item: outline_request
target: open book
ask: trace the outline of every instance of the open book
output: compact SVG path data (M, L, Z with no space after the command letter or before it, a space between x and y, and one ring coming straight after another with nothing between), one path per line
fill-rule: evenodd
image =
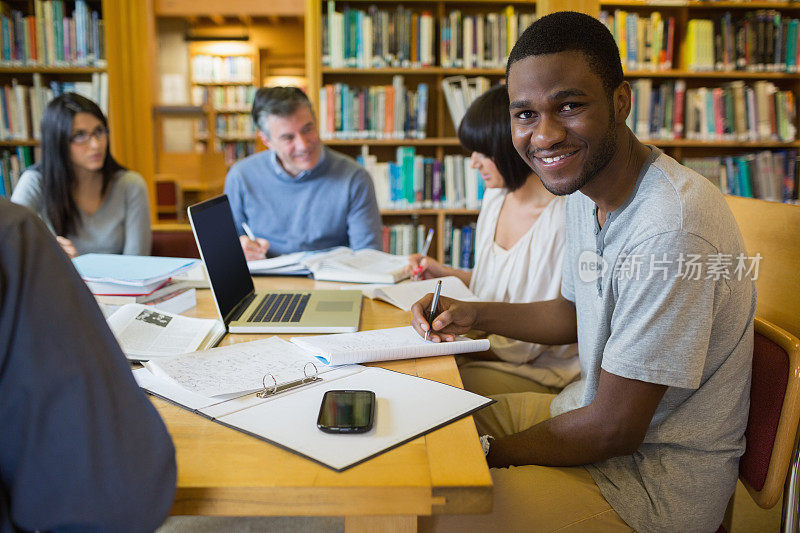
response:
M425 340L416 333L411 326L364 331L362 332L290 338L291 342L309 352L326 364L332 366L377 361L383 361L475 352L488 350L490 346L489 339L474 340L464 337L457 337L455 341L436 343Z
M204 352L190 353L147 363L146 367L132 371L139 386L153 394L229 427L270 442L337 471L341 471L470 414L492 403L490 399L444 384L388 370L354 365L329 369L314 364L314 358L286 341L273 337L267 339L221 347ZM315 425L324 392L335 389L372 390L377 400L374 427L367 433L334 435L320 431Z
M300 252L262 260L247 262L251 274L282 275L311 273L316 280L361 283L384 283L391 284L408 277L407 267L408 261L405 256L398 256L375 250L365 249L354 251L343 246L329 251L312 253Z
M427 294L435 291L437 281L442 280L441 295L464 301L479 301L478 297L470 291L458 277L454 276L417 281L407 281L393 285L379 284L368 284L356 287L348 286L342 289L360 289L366 297L384 301L405 311L410 311L413 304Z
M146 360L205 349L215 346L227 331L220 320L191 318L156 309L151 306L135 303L123 305L106 320L127 358L133 360Z

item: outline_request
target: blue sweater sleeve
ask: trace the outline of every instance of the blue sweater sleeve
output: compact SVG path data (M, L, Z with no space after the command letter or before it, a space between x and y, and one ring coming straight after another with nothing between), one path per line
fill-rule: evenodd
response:
M233 165L229 171L226 177L224 188L224 192L228 197L237 231L240 236L245 234L242 225L243 222L247 222L247 217L244 211L244 203L243 199L245 191L243 185L243 177L237 165Z
M381 250L381 234L382 228L380 216L372 180L364 169L358 169L350 185L349 209L347 215L347 227L349 243L349 247L355 250L368 248Z
M172 503L177 478L173 444L159 415L134 381L129 366L94 300L63 251L32 213L0 200L0 277L4 284L0 296L0 494L0 531L12 529L33 530L138 531L153 530L163 521Z

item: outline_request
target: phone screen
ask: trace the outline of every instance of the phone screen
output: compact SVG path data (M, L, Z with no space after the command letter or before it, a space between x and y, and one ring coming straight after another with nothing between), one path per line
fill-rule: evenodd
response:
M373 391L359 390L330 390L324 395L317 423L319 430L335 433L359 433L369 431L373 424L375 405L375 395Z

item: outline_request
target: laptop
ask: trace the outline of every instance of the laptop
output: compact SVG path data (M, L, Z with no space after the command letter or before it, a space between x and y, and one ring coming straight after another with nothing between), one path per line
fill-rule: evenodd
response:
M210 281L210 286L218 313L230 333L337 333L358 331L362 298L361 290L269 290L256 291L240 243L229 201L225 194L187 208L193 233Z

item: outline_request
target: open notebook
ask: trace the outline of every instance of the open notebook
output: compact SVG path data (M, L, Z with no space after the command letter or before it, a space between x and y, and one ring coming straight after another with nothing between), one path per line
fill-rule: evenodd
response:
M325 364L333 366L378 361L383 361L476 352L488 350L490 346L489 339L474 340L464 337L457 337L455 341L435 343L425 340L416 333L411 326L365 331L353 333L299 337L292 337L291 342L312 354Z
M441 295L463 301L479 301L478 297L469 290L460 279L454 276L417 281L407 281L393 285L379 284L368 284L357 286L346 286L341 289L358 289L368 298L381 300L409 312L413 304L427 294L435 291L437 281L442 280Z
M407 256L398 256L375 250L367 249L355 251L345 247L339 247L323 252L299 252L266 259L247 262L251 274L271 275L304 274L311 273L316 280L361 283L382 283L391 284L408 277L407 267L408 261Z
M344 470L411 440L468 415L494 401L448 385L384 369L351 365L332 369L322 367L311 355L282 339L273 337L154 361L132 372L140 387L151 393L219 423L272 443L337 471ZM320 431L315 424L324 393L335 389L372 390L377 398L374 427L368 432L359 434L330 434Z

